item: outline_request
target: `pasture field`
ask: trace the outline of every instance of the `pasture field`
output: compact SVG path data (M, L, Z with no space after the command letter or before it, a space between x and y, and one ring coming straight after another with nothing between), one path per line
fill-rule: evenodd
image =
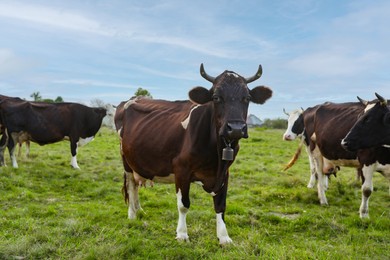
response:
M8 166L0 168L0 259L390 259L390 213L389 182L377 173L374 178L374 191L370 200L370 220L360 220L358 211L361 200L360 184L356 180L355 169L342 168L337 177L332 177L327 195L330 206L319 206L316 189L308 189L309 168L305 150L296 164L286 172L282 171L283 166L288 163L299 143L282 141L283 131L258 128L249 130L250 138L240 141L241 149L237 159L231 169L225 220L229 234L234 243L223 247L219 246L216 236L215 215L211 196L195 183L191 187L191 206L187 219L190 243L176 242L175 235L178 215L174 185L160 184L140 189L140 199L144 212L140 212L137 220L127 220L127 209L121 193L123 172L119 154L119 141L115 132L105 128L99 131L94 141L78 149L78 160L81 171L70 168L70 149L67 141L45 146L31 145L30 158L19 157L19 169L12 169L7 151L6 157Z

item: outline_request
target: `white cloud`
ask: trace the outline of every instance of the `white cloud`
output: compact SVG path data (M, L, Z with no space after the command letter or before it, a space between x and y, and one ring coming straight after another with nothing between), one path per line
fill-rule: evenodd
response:
M0 17L5 17L23 20L30 22L39 23L45 25L45 26L61 28L70 30L86 32L109 36L113 34L113 32L103 27L99 22L84 16L78 13L69 11L65 11L65 9L56 9L44 6L17 3L11 2L4 3L0 3Z
M68 79L64 80L53 80L52 83L54 84L71 85L75 85L83 87L98 87L117 88L132 89L136 89L139 87L131 86L130 84L116 83L106 81L102 81L86 79Z
M14 54L11 50L7 49L0 49L0 76L6 76L20 72L30 68L34 66L35 64L33 61L22 58Z
M329 50L329 51L316 52L309 54L300 56L287 62L287 67L294 70L320 77L343 76L351 76L362 73L364 70L382 59L382 56L378 53L373 52L371 53L368 52L359 54L343 53L336 51Z

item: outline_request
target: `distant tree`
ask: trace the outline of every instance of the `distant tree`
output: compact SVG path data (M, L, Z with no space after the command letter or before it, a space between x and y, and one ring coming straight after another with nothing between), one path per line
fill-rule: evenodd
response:
M58 96L54 101L55 103L59 103L64 102L63 98L60 96Z
M60 96L58 96L55 100L47 98L42 98L42 96L41 96L39 91L33 93L29 96L32 97L34 101L39 101L49 103L56 103L63 102L63 98Z
M90 102L92 107L105 107L106 105L104 101L100 99L96 99L98 98L91 100Z
M31 97L35 100L33 101L42 101L42 95L41 97L39 90L38 92L34 92L29 96Z
M153 98L149 91L145 89L142 88L138 88L134 95L137 96L144 96L148 97Z
M263 126L268 128L277 129L286 129L287 127L287 120L285 119L278 118L276 119L265 119L264 122Z

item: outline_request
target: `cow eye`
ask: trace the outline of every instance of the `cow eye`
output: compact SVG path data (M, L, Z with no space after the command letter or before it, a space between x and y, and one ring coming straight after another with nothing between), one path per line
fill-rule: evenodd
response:
M248 103L250 102L251 98L252 97L248 96L243 98L243 102Z
M213 98L213 102L217 103L221 102L221 97L216 95L214 95Z

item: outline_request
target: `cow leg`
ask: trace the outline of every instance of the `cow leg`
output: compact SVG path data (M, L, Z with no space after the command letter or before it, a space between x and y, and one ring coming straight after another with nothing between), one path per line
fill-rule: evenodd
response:
M317 185L318 195L320 202L321 205L328 205L327 199L325 193L327 180L327 176L323 173L323 158L320 152L318 147L316 147L313 152L314 162L315 160L316 171L318 175L318 181Z
M18 156L20 159L21 155L22 143L20 142L19 141L18 148Z
M221 191L214 196L213 198L214 202L214 206L216 214L216 226L217 236L219 240L219 244L222 245L232 243L232 239L229 236L226 227L224 219L224 217L226 206L226 202L227 188L228 184L226 179L226 181L224 187L222 187Z
M308 155L309 159L310 169L311 174L309 182L307 186L308 188L312 188L314 187L316 183L317 175L316 171L315 164L313 157L311 154L310 150L307 146L306 149L306 151Z
M376 164L371 164L373 165L366 166L364 165L362 169L363 175L365 180L362 186L362 200L359 212L360 212L360 217L363 218L369 218L369 210L368 206L369 202L369 198L373 190L373 181L372 183L373 174Z
M186 217L187 214L190 206L189 195L189 183L187 189L183 189L184 193L179 187L177 190L177 204L179 216L178 223L176 231L176 239L179 241L189 241L189 237L187 232Z
M4 132L0 140L0 166L6 166L4 156L4 152L7 146L8 142L8 136L6 132Z
M75 141L71 138L70 140L71 152L72 157L71 160L71 166L76 169L80 169L79 165L78 167L77 158L77 142Z
M138 210L142 207L140 207L138 192L139 185L135 182L134 176L132 172L126 172L125 170L125 176L126 180L125 181L125 185L127 186L127 190L128 202L129 203L128 208L128 218L131 219L136 219L136 215Z
M30 142L28 139L26 142L26 154L25 155L27 159L29 157L30 149Z
M8 147L9 152L12 163L12 165L14 168L18 168L18 165L17 160L15 154L15 137L12 133L11 135L11 138L9 138Z

